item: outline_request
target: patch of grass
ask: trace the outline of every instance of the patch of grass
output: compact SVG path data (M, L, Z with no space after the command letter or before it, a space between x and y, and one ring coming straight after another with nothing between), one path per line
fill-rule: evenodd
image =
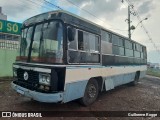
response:
M160 77L160 70L158 69L148 68L147 73L147 75L155 76L156 77Z

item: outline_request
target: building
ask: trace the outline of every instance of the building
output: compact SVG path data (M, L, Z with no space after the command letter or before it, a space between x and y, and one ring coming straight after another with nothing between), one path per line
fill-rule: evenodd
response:
M7 20L7 15L5 15L2 13L2 9L0 6L0 57L1 55L0 60L0 77L7 77L5 76L9 77L13 75L12 66L13 62L15 61L16 57L18 54L18 52L17 52L19 48L19 42L21 34L21 24L16 22L10 21Z
M2 7L0 7L0 48L11 49L18 49L19 39L20 41L21 29L21 23L19 23L11 21L7 21L7 15L4 15L2 12Z
M0 19L3 20L7 20L7 15L4 15L2 12L2 7L0 7Z
M20 37L22 36L20 36L21 34L21 25L20 23L12 22L13 21L0 20L0 48L11 49L18 49Z

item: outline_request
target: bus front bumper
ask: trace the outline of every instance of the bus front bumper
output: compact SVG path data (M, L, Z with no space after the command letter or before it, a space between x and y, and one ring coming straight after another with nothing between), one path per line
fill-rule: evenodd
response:
M15 84L12 82L11 85L12 88L17 92L25 96L33 99L40 102L53 103L61 102L63 99L63 93L42 93L34 91L32 91L28 89L27 89Z

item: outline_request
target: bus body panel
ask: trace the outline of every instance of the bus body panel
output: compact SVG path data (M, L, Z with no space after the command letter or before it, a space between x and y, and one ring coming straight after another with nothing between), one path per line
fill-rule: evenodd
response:
M60 93L54 93L54 94L52 93L48 94L34 91L30 90L15 84L12 82L11 85L12 89L13 89L18 93L25 96L37 101L51 103L57 103L61 101L62 101L63 97L63 93L59 92Z
M145 75L146 66L144 65L140 66L107 66L109 67L101 66L72 66L74 67L70 66L66 67L66 73L64 91L62 91L55 93L47 93L47 94L34 91L30 90L12 83L12 88L14 89L21 94L22 94L27 97L29 97L35 100L43 102L60 102L64 103L83 97L87 83L88 83L89 79L99 77L99 76L103 78L103 83L105 87L105 91L107 91L113 89L117 86L128 83L134 80L134 79L136 72L136 71L140 71L140 78L144 77ZM32 67L25 67L16 65L14 67L26 69L26 70L33 69ZM48 69L44 70L46 69L38 68L38 67L33 70L42 70L47 72L51 70Z
M65 103L73 100L78 99L82 97L83 97L87 83L88 83L88 80L80 80L82 81L77 81L69 83L66 83L65 86L64 97L62 102Z
M97 66L87 66L81 67L83 66L75 67L67 67L66 72L66 74L65 85L66 83L64 97L63 102L66 102L83 97L87 83L91 78L101 77L103 78L103 82L102 82L105 86L105 91L107 91L113 89L118 86L129 83L133 81L134 81L136 72L139 71L140 71L140 78L142 78L145 76L145 72L147 68L145 65L141 65L143 66L112 66L107 67Z
M66 76L65 83L69 83L77 81L86 80L88 80L93 77L97 77L99 76L104 77L115 76L128 74L133 73L137 73L135 72L140 71L142 72L147 70L147 69L146 65L131 65L127 66L105 66L107 67L103 66L87 66L81 67L83 66L79 67L70 67L68 68L67 66L66 72Z

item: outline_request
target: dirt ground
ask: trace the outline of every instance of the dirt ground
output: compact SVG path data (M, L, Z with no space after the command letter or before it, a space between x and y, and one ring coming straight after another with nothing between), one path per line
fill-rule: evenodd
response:
M141 79L138 85L134 87L132 87L125 85L119 87L113 90L106 92L104 92L100 94L98 99L95 103L88 107L84 107L77 102L78 101L74 101L64 104L42 103L31 100L18 94L14 91L11 89L10 84L11 81L5 81L1 80L0 83L0 111L160 111L160 79L155 77L147 76L143 79ZM101 117L55 117L54 120L75 120L73 119L79 120L83 119L90 120L103 120L101 119L108 120L160 120L160 118L147 118L141 117L137 118L129 117L125 118L125 117L121 118ZM46 120L50 120L54 118L38 118L41 120L41 119ZM11 118L13 119L17 120L17 118ZM23 120L27 119L28 118L23 118ZM33 118L31 119L35 119L37 118Z

